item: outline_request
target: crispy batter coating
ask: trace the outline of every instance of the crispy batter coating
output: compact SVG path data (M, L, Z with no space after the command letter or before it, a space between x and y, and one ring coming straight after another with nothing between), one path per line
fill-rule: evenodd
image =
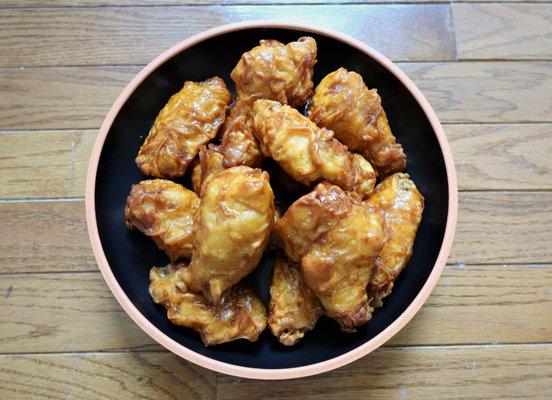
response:
M144 174L156 177L169 178L182 176L202 145L215 137L218 130L224 121L228 104L231 102L231 95L222 79L215 77L202 82L195 82L187 81L179 92L173 95L157 117L149 133L136 158L137 165Z
M260 45L244 53L236 66L231 73L231 77L235 84L239 99L268 99L277 100L282 103L297 106L303 104L312 96L313 88L312 76L317 54L317 46L315 40L310 37L301 37L297 41L291 42L285 45L275 40L261 40Z
M370 206L381 210L385 220L385 229L388 239L375 261L376 269L370 280L369 293L374 299L373 305L381 305L381 299L391 294L394 282L411 257L414 242L417 230L420 223L424 206L424 199L409 176L403 173L396 173L383 180L376 188L373 194L365 203Z
M274 231L286 253L293 261L300 262L302 275L306 283L313 291L321 302L327 314L338 322L344 331L350 331L370 320L371 314L366 288L373 270L375 258L384 244L386 239L383 227L383 218L381 213L362 203L356 198L343 192L339 187L321 182L313 191L294 202L283 216L275 224Z
M274 198L267 173L247 166L237 166L209 175L204 183L199 211L196 218L194 229L194 247L190 266L179 273L177 278L189 285L194 292L201 292L212 301L217 301L225 290L235 284L256 267L268 243L270 230L274 220Z
M224 157L218 150L217 146L211 144L207 146L201 146L199 150L199 162L194 167L192 171L192 188L197 194L201 196L201 191L206 177L212 173L224 170L223 161Z
M244 165L252 167L258 167L262 160L262 153L260 147L253 134L253 122L251 118L244 115L237 116L239 117L232 118L223 135L221 143L218 149L224 157L223 164L224 168L229 168L235 166Z
M192 236L194 218L199 209L200 198L193 192L180 185L167 180L156 179L143 181L133 186L126 202L125 213L126 226L130 229L136 227L144 234L152 238L159 248L165 251L172 261L182 258L191 258L193 243Z
M153 267L150 272L150 281L149 292L154 302L165 306L167 310L167 316L172 323L191 328L199 333L205 346L215 345L242 338L251 341L256 341L267 324L265 307L252 290L242 285L236 285L224 292L217 303L212 304L201 294L191 292L185 285L175 282L176 270L188 268L183 264L169 265L163 268Z
M318 319L324 311L320 302L310 288L305 284L298 267L283 257L277 256L274 263L274 271L270 286L270 296L268 324L272 332L282 344L289 346L293 345L303 338L305 333L313 329Z
M365 198L371 192L375 184L376 176L372 167L361 155L350 153L345 146L333 137L333 132L324 128L320 129L310 120L291 107L269 100L257 100L254 105L254 132L261 145L264 154L271 157L281 166L284 171L298 181L306 185L325 179L347 191L353 191Z
M316 88L310 106L308 115L317 125L333 130L337 139L346 145L352 151L360 153L369 160L382 176L386 176L394 172L401 171L406 167L406 157L400 144L396 140L391 131L380 97L375 89L369 90L360 75L355 72L349 72L344 68L340 68L325 77Z
M254 137L252 131L252 119L243 115L231 119L228 125L226 125L221 144L217 146L211 144L208 147L202 146L199 151L200 163L194 167L192 175L192 183L194 190L199 194L201 190L202 183L209 174L228 168L235 166L243 165L253 167L259 166L262 160L262 153L258 143Z

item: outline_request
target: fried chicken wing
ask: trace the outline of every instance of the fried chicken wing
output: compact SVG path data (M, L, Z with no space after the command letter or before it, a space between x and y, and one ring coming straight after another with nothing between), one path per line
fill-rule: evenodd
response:
M194 190L199 194L201 190L202 183L209 174L228 168L241 165L256 167L260 165L262 158L262 154L259 145L254 137L252 133L252 122L250 118L242 115L232 119L226 127L223 136L220 146L210 145L208 147L202 146L199 151L200 161L194 168L192 176L192 183Z
M315 40L310 37L303 37L286 45L274 40L261 40L260 45L244 53L236 66L231 73L231 77L235 84L239 99L244 99L248 105L257 99L268 99L277 100L282 103L297 106L304 104L312 94L313 84L312 80L313 68L316 62L317 48Z
M218 302L212 304L203 295L190 291L187 286L176 281L176 271L188 268L184 264L170 265L163 268L153 267L150 272L150 282L149 291L153 301L166 307L168 318L172 323L190 328L200 333L203 343L207 346L219 344L242 338L251 341L256 341L267 324L265 307L252 290L240 284L232 287L223 293Z
M271 330L281 343L287 346L293 345L303 338L305 333L313 329L318 319L324 312L320 302L312 291L304 282L300 272L297 266L292 265L290 261L280 256L277 256L274 263L274 271L270 286L270 298L268 323Z
M224 156L218 150L217 146L211 145L205 146L201 146L199 150L199 162L194 167L192 171L192 188L197 194L201 196L201 191L206 177L212 173L221 171L225 169L223 165Z
M386 176L394 172L401 171L406 167L406 158L401 145L397 142L390 128L385 111L382 107L380 97L375 89L369 90L358 73L348 71L344 68L340 68L325 77L316 88L308 113L309 118L320 126L333 130L337 139L346 145L352 151L362 154L376 169L382 176Z
M380 209L385 219L385 229L388 239L375 261L376 269L370 280L369 293L374 299L373 305L381 305L381 299L390 294L395 280L411 257L414 242L417 230L420 223L424 206L424 199L409 176L403 173L396 173L383 180L376 188L373 194L365 203L371 207Z
M270 230L274 220L274 198L267 173L260 170L244 166L237 166L209 175L204 183L199 211L195 222L193 243L194 247L190 266L178 274L177 278L188 284L193 291L202 293L212 301L217 301L225 290L235 284L256 267L268 243Z
M231 95L222 79L215 77L202 82L186 82L181 90L171 97L169 101L158 115L149 133L136 158L137 165L144 174L156 177L171 178L182 176L202 145L215 137L218 130L224 121L228 104L231 102Z
M182 258L191 258L193 244L192 237L194 218L199 209L200 198L193 192L180 185L167 180L156 179L143 181L133 186L126 202L125 213L126 226L131 230L134 226L144 234L152 238L159 248L165 251L172 261Z
M296 180L307 185L323 180L327 180L347 191L353 191L364 197L371 193L375 184L376 176L372 166L361 155L350 153L345 146L333 137L333 132L324 128L320 129L310 120L291 107L269 100L257 100L254 105L254 132L261 145L264 154L271 157L281 166L283 170Z
M283 216L275 224L274 231L287 255L293 260L300 263L302 275L306 283L313 291L321 302L327 315L336 320L346 332L370 320L371 314L366 288L374 267L374 260L385 242L385 235L381 213L362 203L354 196L348 195L337 186L322 182L313 191L294 202Z

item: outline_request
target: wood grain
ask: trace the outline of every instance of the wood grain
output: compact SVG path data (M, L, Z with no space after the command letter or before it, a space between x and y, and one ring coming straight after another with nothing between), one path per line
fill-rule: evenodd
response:
M317 0L187 0L183 1L177 0L76 0L50 0L46 3L40 0L0 0L0 7L38 7L42 8L47 7L69 7L74 6L83 7L106 6L134 6L138 5L151 6L161 5L165 6L184 5L248 5L257 4L261 5L282 4L318 5L322 3L335 5L357 3L425 3L425 0L323 0L325 1ZM434 0L433 3L448 2L444 0Z
M217 376L217 395L220 400L245 399L281 400L286 399L335 399L338 393L340 399L479 399L516 398L549 399L552 395L552 345L527 345L520 346L410 348L380 349L356 362L333 372L305 379L274 382L245 380L224 376Z
M433 106L443 123L485 123L551 122L552 108L552 77L549 72L552 67L552 62L465 62L461 63L399 63L400 67L407 73L420 88ZM13 69L0 69L0 130L19 129L55 129L68 128L73 129L98 128L112 103L124 87L141 67L120 67L56 67Z
M552 278L552 265L495 266L447 266L442 278L426 304L416 316L389 344L396 346L403 345L533 343L552 342L552 298L548 283ZM160 349L157 344L138 328L116 302L99 273L56 273L52 274L0 274L0 320L3 328L0 332L0 353L25 352L102 351Z
M110 7L94 8L0 9L0 49L0 66L7 67L57 65L145 64L176 43L194 34L225 23L262 19L281 19L297 22L303 21L315 26L338 29L370 44L394 60L455 60L454 36L451 27L452 20L449 5L425 4L421 5L344 5L334 6L322 5L302 6L284 5L259 7L255 6L135 7L114 8ZM40 37L40 40L28 40L29 37ZM91 47L84 43L95 43Z
M13 355L0 356L0 398L50 399L106 399L121 398L160 399L215 399L216 378L214 373L186 362L168 352L148 353L80 354L48 355Z
M460 194L458 226L451 255L449 259L451 263L469 264L486 263L545 263L552 262L552 249L548 244L552 242L552 232L549 228L552 221L552 192L469 192ZM0 244L0 272L90 271L96 268L89 244L84 217L84 207L81 201L55 202L7 203L0 204L0 215L6 227L10 227L10 235L5 235Z
M90 273L36 274L0 275L1 300L0 317L3 328L0 333L0 353L23 352L63 352L128 349L158 349L159 346L135 325L116 301L98 272ZM146 294L148 287L143 287Z
M105 67L83 68L44 68L30 69L26 68L8 69L0 69L0 129L53 129L76 128L98 128L109 108L124 87L140 69L139 67Z
M470 193L461 193L459 197L459 212L457 229L449 262L462 264L477 263L525 263L548 262L552 261L552 229L552 192L472 192Z
M552 189L552 158L548 157L552 150L552 124L492 124L478 125L468 124L466 125L445 125L444 128L452 148L457 169L460 190L507 190ZM0 187L0 199L80 197L84 196L85 176L90 153L97 131L93 130L79 130L75 131L35 131L7 132L0 135Z
M517 60L528 59L552 59L552 4L468 4L457 3L453 5L454 26L457 43L457 54L459 59L513 59Z
M32 132L7 132L0 135L0 198L30 198L75 197L84 195L86 169L93 143L96 135L96 131L34 131Z
M96 270L97 266L91 250L86 228L84 205L83 201L58 201L54 202L34 202L8 203L0 204L0 216L7 233L2 235L0 242L0 272L27 272Z
M552 151L552 124L489 124L477 125L470 124L466 125L445 125L444 129L452 149L457 170L459 190L509 190L552 189L552 159L550 155Z
M498 122L502 123L519 122L551 122L552 104L552 76L549 72L552 67L552 62L463 62L461 63L415 63L399 64L405 73L417 84L436 111L442 122L459 123Z

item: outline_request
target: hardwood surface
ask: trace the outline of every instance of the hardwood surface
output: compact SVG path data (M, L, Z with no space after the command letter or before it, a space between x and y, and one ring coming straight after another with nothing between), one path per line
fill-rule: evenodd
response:
M549 1L473 1L433 2L405 0L387 1L205 0L51 0L0 0L0 216L3 221L0 250L0 398L88 398L315 399L439 399L552 398L552 132L552 7ZM344 368L320 376L284 382L252 381L219 375L185 362L157 345L128 318L103 282L90 249L84 218L84 181L89 154L102 119L122 88L151 58L185 37L222 23L260 18L299 19L352 34L394 60L418 85L438 113L452 148L459 177L459 222L453 249L443 276L428 301L408 326L381 349Z

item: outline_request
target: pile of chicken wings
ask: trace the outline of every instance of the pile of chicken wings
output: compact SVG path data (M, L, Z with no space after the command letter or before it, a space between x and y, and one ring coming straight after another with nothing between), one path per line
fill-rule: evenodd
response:
M129 229L135 228L152 239L172 260L168 266L151 268L149 291L154 302L163 305L171 322L197 331L207 347L241 338L255 341L267 326L283 345L295 345L323 314L336 321L343 331L350 332L369 321L373 311L392 290L394 281L409 260L424 206L424 199L408 175L402 172L406 167L406 155L392 133L377 90L367 88L360 74L342 68L330 73L314 88L312 77L317 57L317 44L312 37L303 37L286 45L274 40L262 40L259 45L244 53L230 75L237 92L235 100L221 78L214 77L201 82L186 82L159 113L136 157L136 164L143 174L155 178L133 185L125 206L125 221ZM241 280L255 269L265 251L276 251L267 312L262 300ZM270 173L261 169L267 159L279 167L279 180L303 187L304 191L283 213L275 205ZM184 175L191 170L192 190L170 180ZM307 104L306 117L296 109Z

